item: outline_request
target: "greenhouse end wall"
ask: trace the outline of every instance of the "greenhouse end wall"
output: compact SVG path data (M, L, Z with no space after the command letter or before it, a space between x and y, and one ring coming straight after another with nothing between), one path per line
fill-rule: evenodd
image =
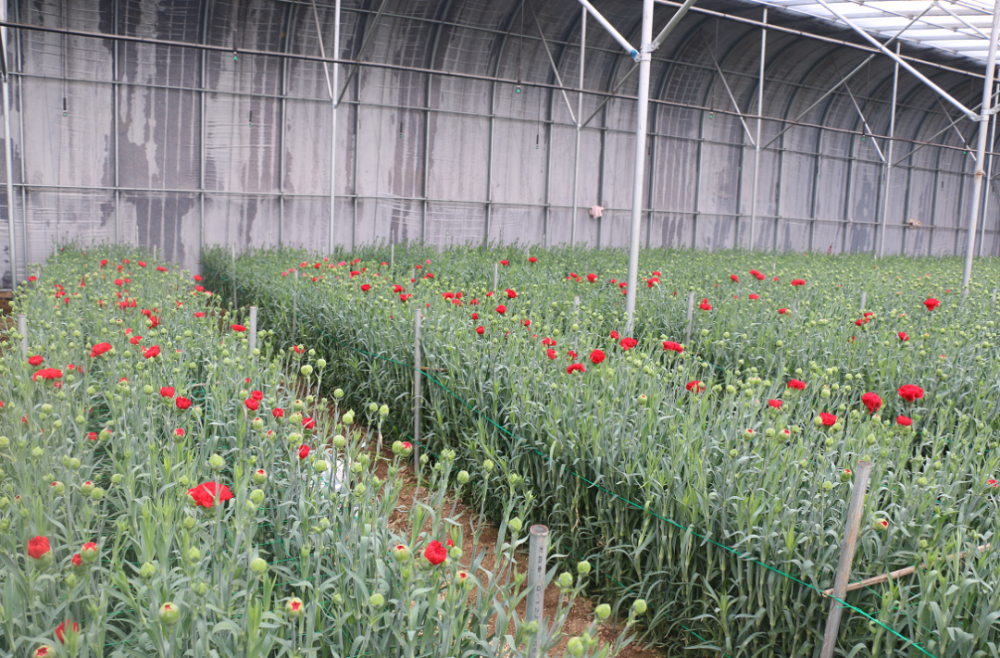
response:
M332 228L335 245L414 240L446 245L495 241L553 245L575 241L595 247L624 247L628 240L635 142L636 84L632 62L593 20L588 20L581 103L578 107L582 10L571 0L526 4L520 0L346 0L341 7L340 52L334 53L334 2L287 1L16 0L8 5L9 21L23 26L8 30L14 203L1 193L3 236L13 218L19 280L59 242L126 242L158 247L163 257L197 270L202 245L298 245L325 250ZM835 93L823 95L870 55L864 49L790 34L791 29L810 30L858 44L857 36L815 20L771 9L766 53L756 213L752 207L761 27L760 5L705 0L696 7L752 21L744 22L692 11L654 55L642 245L704 249L749 248L752 215L754 249L873 252L885 222L885 254L942 255L964 253L972 190L974 124L949 111L929 89L905 71L900 75L891 173L886 181L893 61L877 55ZM982 91L976 63L923 52L922 73L971 107ZM637 37L639 3L606 0L594 4L629 40ZM999 253L997 182L989 182L982 254ZM321 53L364 64L340 65L336 124ZM11 285L11 253L5 236L0 287ZM661 29L676 9L658 5L655 30ZM587 213L594 205L606 208L600 220ZM549 53L567 90L559 91ZM580 179L575 199L572 186L578 161Z

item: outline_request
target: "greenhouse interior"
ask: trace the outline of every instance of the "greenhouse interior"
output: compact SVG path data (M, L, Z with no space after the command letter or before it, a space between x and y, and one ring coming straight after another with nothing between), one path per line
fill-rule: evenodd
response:
M999 0L106 0L0 0L0 245L0 657L425 657L988 658L1000 647L1000 411L998 95Z

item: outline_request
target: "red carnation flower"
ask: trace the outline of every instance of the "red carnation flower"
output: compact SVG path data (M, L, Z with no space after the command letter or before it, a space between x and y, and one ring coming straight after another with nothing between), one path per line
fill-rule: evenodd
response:
M361 290L365 292L369 291L371 289L371 285L366 283L361 285Z
M183 397L178 396L175 401L176 407L181 410L185 410L189 408L192 403L190 399Z
M424 557L433 565L439 565L447 558L447 550L439 541L434 540L429 543L424 552Z
M506 267L507 266L509 265L509 261L507 260L501 260L500 263L501 265Z
M272 411L272 415L275 419L280 418L284 417L284 410L280 408L274 408Z
M485 332L485 330L483 326L480 326L476 328L476 333L479 335L483 335Z
M533 263L537 262L538 259L535 257L529 257L529 259L528 259L530 263Z
M591 362L596 365L599 364L605 360L605 354L601 349L596 349L591 352L590 357Z
M940 306L940 301L935 298L929 298L923 302L928 311L932 311L936 308Z
M686 389L691 392L699 393L705 389L705 384L697 379L686 384Z
M154 345L146 350L143 354L146 359L150 359L155 357L160 354L160 349L158 345Z
M897 424L901 426L908 427L912 425L912 420L908 417L901 415L899 415L896 420Z
M755 293L750 293L747 297L751 300L755 300L759 299L759 295L758 295Z
M805 285L805 281L801 279L794 279L791 281L791 285L796 287ZM775 277L775 281L778 281L777 277Z
M709 311L713 308L712 307L708 302L707 298L703 299L699 306L700 309L704 311Z
M259 401L263 399L264 395L261 391L257 390L252 390L254 391L251 391L250 397L255 400Z
M777 312L781 315L787 314L788 310L787 308L779 308Z
M731 274L730 277L732 281L738 283L739 281L738 276L735 274Z
M165 386L166 387L161 387L160 391L160 395L165 398L171 398L175 395L175 390L173 387Z
M779 409L782 407L783 401L779 399L769 399L768 402L769 406L775 409Z
M905 342L909 340L909 336L904 332L903 333L902 331L897 334L899 339L901 342Z
M142 336L137 336L130 337L130 344L134 345L138 345L141 341L142 340Z
M111 350L112 346L108 342L103 342L97 344L93 346L90 356L93 358L101 355Z
M591 283L595 283L597 279L597 275L592 273L591 273L587 275L587 280Z
M41 355L35 355L28 358L29 365L34 366L38 366L43 363L44 359Z
M505 291L507 295L508 299L515 299L517 296L517 292L509 288L505 290Z
M924 391L921 387L910 384L899 387L898 392L899 396L908 402L913 402L918 399L922 399L924 396Z
M496 307L496 312L501 315L505 314L506 310L506 306L501 304Z
M824 412L820 412L819 416L822 422L822 425L828 427L833 425L837 422L837 418L835 415Z
M245 406L251 411L257 411L259 407L259 401L253 398L249 398L244 401Z
M38 560L51 551L49 540L43 536L36 536L28 541L28 556L34 560Z
M226 485L221 485L215 482L205 482L187 491L188 495L193 499L197 505L206 508L212 508L216 501L221 503L231 499L235 496Z
M245 332L247 328L243 325L239 324L232 324L231 327L234 332Z
M555 350L551 348L550 348L546 350L546 354L551 360L555 360L557 356L557 354Z
M633 347L637 346L637 340L633 338L626 337L621 340L620 344L623 350L627 351Z
M198 311L200 312L195 312L194 315L196 318L200 318L204 317L205 314L206 313Z
M45 368L34 373L32 378L35 382L40 378L44 380L60 379L63 375L61 370L54 368Z
M75 633L79 633L79 628L78 624L69 620L66 620L58 625L55 630L55 634L60 643L65 644L64 633L66 632L66 628L67 624L71 624L72 632Z
M806 383L800 380L791 379L788 383L787 387L793 389L798 390L802 390L806 387Z
M672 351L678 353L678 354L683 353L684 349L680 344L672 341L663 341L663 349L666 351Z
M879 395L869 391L862 396L862 402L869 409L870 414L874 414L882 406L883 402Z
M574 363L567 367L567 374L570 374L576 371L578 371L582 373L586 372L585 368L582 364L578 363Z
M310 452L310 446L303 444L299 449L298 453L300 460L307 458Z

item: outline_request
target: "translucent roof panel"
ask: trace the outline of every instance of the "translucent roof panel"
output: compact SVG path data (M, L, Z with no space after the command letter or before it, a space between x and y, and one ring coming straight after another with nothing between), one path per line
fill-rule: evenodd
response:
M900 40L974 59L986 61L987 57L994 7L993 3L979 0L823 0L826 6L815 0L755 0L760 4L784 8L844 25L844 18L874 35L889 38L899 35Z

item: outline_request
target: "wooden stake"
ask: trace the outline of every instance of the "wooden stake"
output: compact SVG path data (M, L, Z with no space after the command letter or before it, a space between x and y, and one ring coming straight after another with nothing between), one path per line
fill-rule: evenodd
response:
M833 596L842 600L846 596L853 558L860 532L860 526L864 511L865 497L871 472L872 464L866 461L859 461L854 476L854 486L848 508L844 538L833 589ZM838 601L832 601L829 613L820 654L820 658L833 658L844 606Z

